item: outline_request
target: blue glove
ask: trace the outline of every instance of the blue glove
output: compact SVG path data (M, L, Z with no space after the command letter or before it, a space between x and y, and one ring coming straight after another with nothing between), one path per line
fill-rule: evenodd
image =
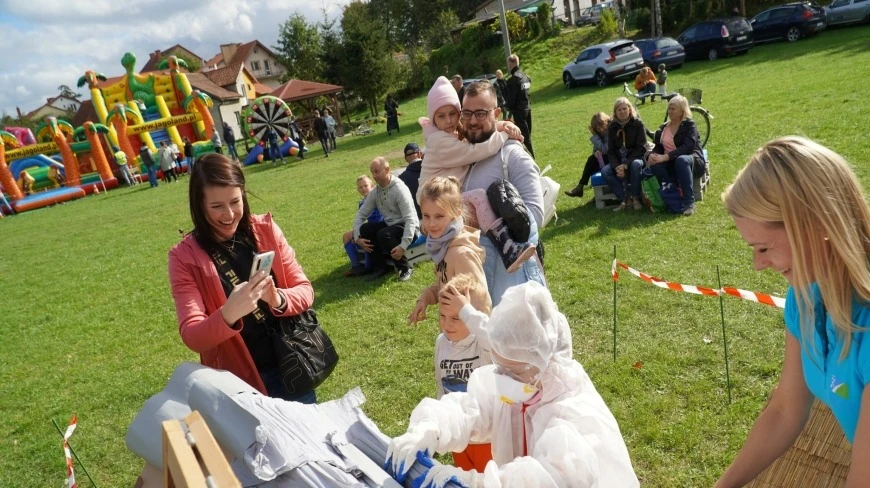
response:
M411 427L406 434L395 438L390 442L386 455L386 460L384 468L398 483L403 483L409 471L420 453L434 453L437 444L438 434L437 425L426 422L422 422Z
M435 461L430 459L432 466L420 476L413 480L412 488L444 488L448 483L452 483L463 488L477 488L483 486L483 475L474 471L466 471L451 465L443 465Z

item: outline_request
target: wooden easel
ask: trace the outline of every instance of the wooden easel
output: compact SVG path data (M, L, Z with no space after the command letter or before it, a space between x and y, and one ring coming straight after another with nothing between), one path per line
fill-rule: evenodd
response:
M198 411L194 411L181 421L167 420L162 423L163 439L163 487L170 488L242 488L204 420Z

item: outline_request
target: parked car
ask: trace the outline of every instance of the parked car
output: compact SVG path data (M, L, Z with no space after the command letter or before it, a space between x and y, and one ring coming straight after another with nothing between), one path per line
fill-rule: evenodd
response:
M597 4L584 10L575 22L575 25L579 26L596 24L600 22L602 14L605 9L612 9L614 5L614 0L607 0Z
M704 59L715 60L722 56L737 54L745 54L754 46L752 27L743 17L733 17L724 19L716 19L695 24L684 31L676 40L685 48L686 59Z
M592 12L593 7L589 7L580 12L580 13L575 21L575 26L580 27L588 25L594 24Z
M463 79L463 87L466 87L473 82L485 80L490 82L492 85L496 79L496 74L483 74L485 75L480 75L473 78Z
M866 0L835 0L825 8L828 26L860 22L870 22L870 1Z
M679 68L683 63L685 59L685 49L676 40L668 37L661 37L659 38L643 39L635 41L635 44L641 51L644 62L654 70L656 70L660 64L665 64L667 69Z
M576 59L563 68L563 82L567 88L572 88L580 81L592 81L599 86L604 86L613 79L631 76L640 71L643 66L643 60L640 50L635 46L633 41L624 39L591 46L582 51Z
M801 37L806 37L817 33L824 29L826 25L824 9L808 2L802 3L791 3L771 8L758 14L749 21L752 28L754 40L756 42L785 39L791 42L797 41Z

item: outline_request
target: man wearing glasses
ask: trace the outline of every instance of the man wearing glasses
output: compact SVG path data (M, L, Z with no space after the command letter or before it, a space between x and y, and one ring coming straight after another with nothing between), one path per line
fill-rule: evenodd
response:
M508 140L500 151L494 155L473 164L465 179L463 190L486 189L495 182L504 178L515 186L532 217L532 226L529 242L538 244L537 228L543 220L543 198L538 166L520 143L514 140ZM465 128L467 141L471 143L482 143L488 140L496 130L496 124L501 113L497 105L495 89L487 80L469 84L466 88L461 114L462 123ZM547 286L538 260L533 258L525 261L517 271L508 273L492 241L482 234L479 242L486 252L484 271L493 305L498 304L503 294L509 287L531 281Z

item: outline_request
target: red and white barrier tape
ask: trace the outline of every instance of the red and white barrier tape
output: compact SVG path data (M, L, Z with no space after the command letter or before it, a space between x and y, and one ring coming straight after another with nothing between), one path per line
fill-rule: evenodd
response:
M75 414L71 419L70 423L65 432L63 446L66 460L67 476L67 488L77 488L75 477L73 470L73 466L70 447L68 441L76 428L77 424L77 417Z
M661 288L701 295L710 296L717 296L724 294L780 308L784 308L786 299L779 297L767 294L749 291L731 287L724 287L720 289L675 283L660 279L634 269L619 261L614 259L611 270L611 274L614 281L618 281L619 276L618 272L618 268L624 269L641 279L649 283Z

